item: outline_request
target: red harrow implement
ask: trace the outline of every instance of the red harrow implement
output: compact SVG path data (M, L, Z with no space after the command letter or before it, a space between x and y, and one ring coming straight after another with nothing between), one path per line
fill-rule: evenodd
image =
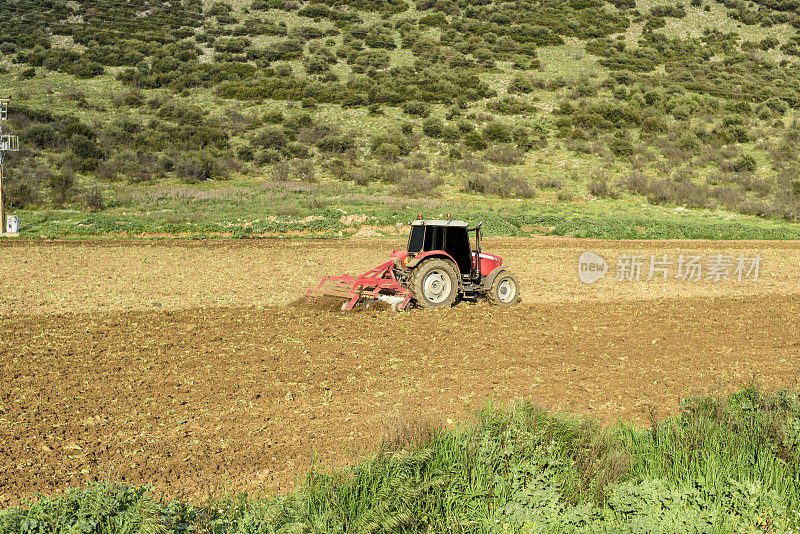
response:
M410 303L425 308L449 307L459 300L485 298L495 305L508 306L519 302L519 287L516 278L502 263L502 258L481 251L481 223L472 229L463 221L447 220L413 220L406 250L394 251L386 262L356 277L349 275L325 276L318 285L306 291L306 299L313 301L321 297L334 297L346 299L341 308L349 311L360 301L382 300L390 304L395 311L403 311ZM470 232L474 232L474 238L470 239Z
M411 292L404 288L396 279L393 271L394 257L386 262L356 277L347 274L338 276L325 276L320 282L317 287L309 289L306 293L306 299L313 301L320 297L329 296L347 299L341 309L350 310L361 300L383 300L389 303L395 311L401 311L405 309L412 297Z

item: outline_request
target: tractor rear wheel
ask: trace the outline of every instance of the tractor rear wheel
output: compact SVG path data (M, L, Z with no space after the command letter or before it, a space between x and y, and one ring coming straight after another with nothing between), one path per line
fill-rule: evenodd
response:
M451 262L437 258L432 258L422 262L412 270L410 280L410 288L415 300L421 307L428 308L450 307L454 302L458 293L458 277L456 269Z
M492 304L500 306L510 306L519 302L519 285L516 278L511 271L506 270L499 273L493 282L492 286L486 295Z

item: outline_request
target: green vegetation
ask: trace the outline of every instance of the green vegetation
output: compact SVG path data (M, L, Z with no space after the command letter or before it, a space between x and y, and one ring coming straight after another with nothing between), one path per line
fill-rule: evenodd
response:
M258 197L261 178L279 184L310 185L319 202L329 205L331 188L346 196L372 195L458 206L468 213L483 212L487 202L527 217L553 212L580 217L602 205L605 215L663 219L681 228L707 216L731 217L749 227L757 219L768 219L792 236L800 214L798 150L800 146L800 21L794 1L693 0L689 3L647 0L547 0L543 2L392 1L250 0L223 2L136 0L123 3L36 1L0 4L0 91L12 99L8 126L22 137L23 151L8 158L6 191L9 208L21 212L28 236L63 234L46 223L85 214L87 227L115 233L103 220L123 220L140 207L125 202L135 194L187 184L200 190L250 187ZM204 233L190 225L236 225L242 214L222 219L213 211L199 219L161 205L161 218L131 222L146 231ZM313 207L294 204L298 220L316 214ZM262 206L261 219L281 216L270 204ZM590 225L572 234L607 236ZM407 210L396 208L394 219L407 217ZM628 213L631 205L646 206L638 213ZM330 223L323 234L340 231ZM521 199L521 207L501 199Z
M191 237L237 237L294 235L304 237L339 237L353 235L359 227L347 221L354 217L388 235L422 213L435 217L450 216L476 222L482 220L487 235L525 236L544 234L562 236L626 239L648 238L743 239L800 239L800 229L754 217L662 207L610 198L583 205L568 204L532 205L516 199L470 200L471 194L443 187L448 193L434 198L432 191L420 199L401 194L401 188L441 187L421 172L401 167L362 167L352 179L356 183L367 182L354 193L348 182L313 183L298 181L265 181L254 184L249 179L190 185L118 184L103 199L91 198L92 190L86 190L87 202L104 203L104 209L92 211L68 209L43 211L21 210L21 237L161 236L172 235ZM503 190L492 189L491 193L505 196L526 194L532 191L527 183L501 172L475 175L484 181L465 183L464 189L503 185ZM387 195L382 184L369 181L378 173L394 185ZM548 191L536 195L553 194L553 184L541 180L537 185ZM287 165L283 170L289 177L304 170ZM608 217L608 211L616 212L616 217ZM421 186L416 180L427 180Z
M0 530L11 533L132 532L533 532L796 532L800 499L800 401L795 393L782 391L768 396L751 387L725 398L705 397L684 401L679 415L640 429L622 423L605 429L589 418L549 414L529 404L481 411L473 425L448 429L431 424L401 425L387 438L377 454L357 466L334 473L310 472L303 488L287 496L255 499L244 494L223 497L203 505L181 502L157 502L148 490L106 483L69 491L59 498L41 497L36 501L0 512Z

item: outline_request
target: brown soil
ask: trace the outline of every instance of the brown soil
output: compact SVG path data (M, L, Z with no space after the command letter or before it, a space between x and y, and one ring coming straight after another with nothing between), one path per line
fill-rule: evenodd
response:
M449 310L397 314L372 308L349 314L329 307L287 306L323 273L364 271L401 244L389 240L323 241L29 243L0 244L0 426L0 507L38 492L52 494L100 477L154 485L169 496L200 499L220 489L282 491L292 488L316 458L322 466L343 466L374 446L396 421L437 416L460 422L488 401L534 400L547 407L592 414L607 422L621 418L645 423L651 404L663 415L675 412L680 398L690 394L729 391L755 379L768 389L793 385L800 370L800 278L800 243L624 242L488 239L484 248L503 255L520 279L524 303L508 309L463 304ZM625 283L606 280L587 287L576 280L576 259L581 250L593 250L611 259L619 253L655 254L760 252L765 259L759 283Z

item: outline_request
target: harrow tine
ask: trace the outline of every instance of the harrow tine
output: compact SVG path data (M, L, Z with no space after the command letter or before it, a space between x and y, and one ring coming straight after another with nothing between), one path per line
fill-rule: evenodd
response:
M392 304L393 308L405 309L411 298L411 293L400 284L395 278L392 269L393 261L390 260L356 277L347 274L339 276L325 276L315 288L310 288L306 293L307 300L325 296L344 298L342 310L351 310L362 299L376 300L385 297L400 298L402 303Z

